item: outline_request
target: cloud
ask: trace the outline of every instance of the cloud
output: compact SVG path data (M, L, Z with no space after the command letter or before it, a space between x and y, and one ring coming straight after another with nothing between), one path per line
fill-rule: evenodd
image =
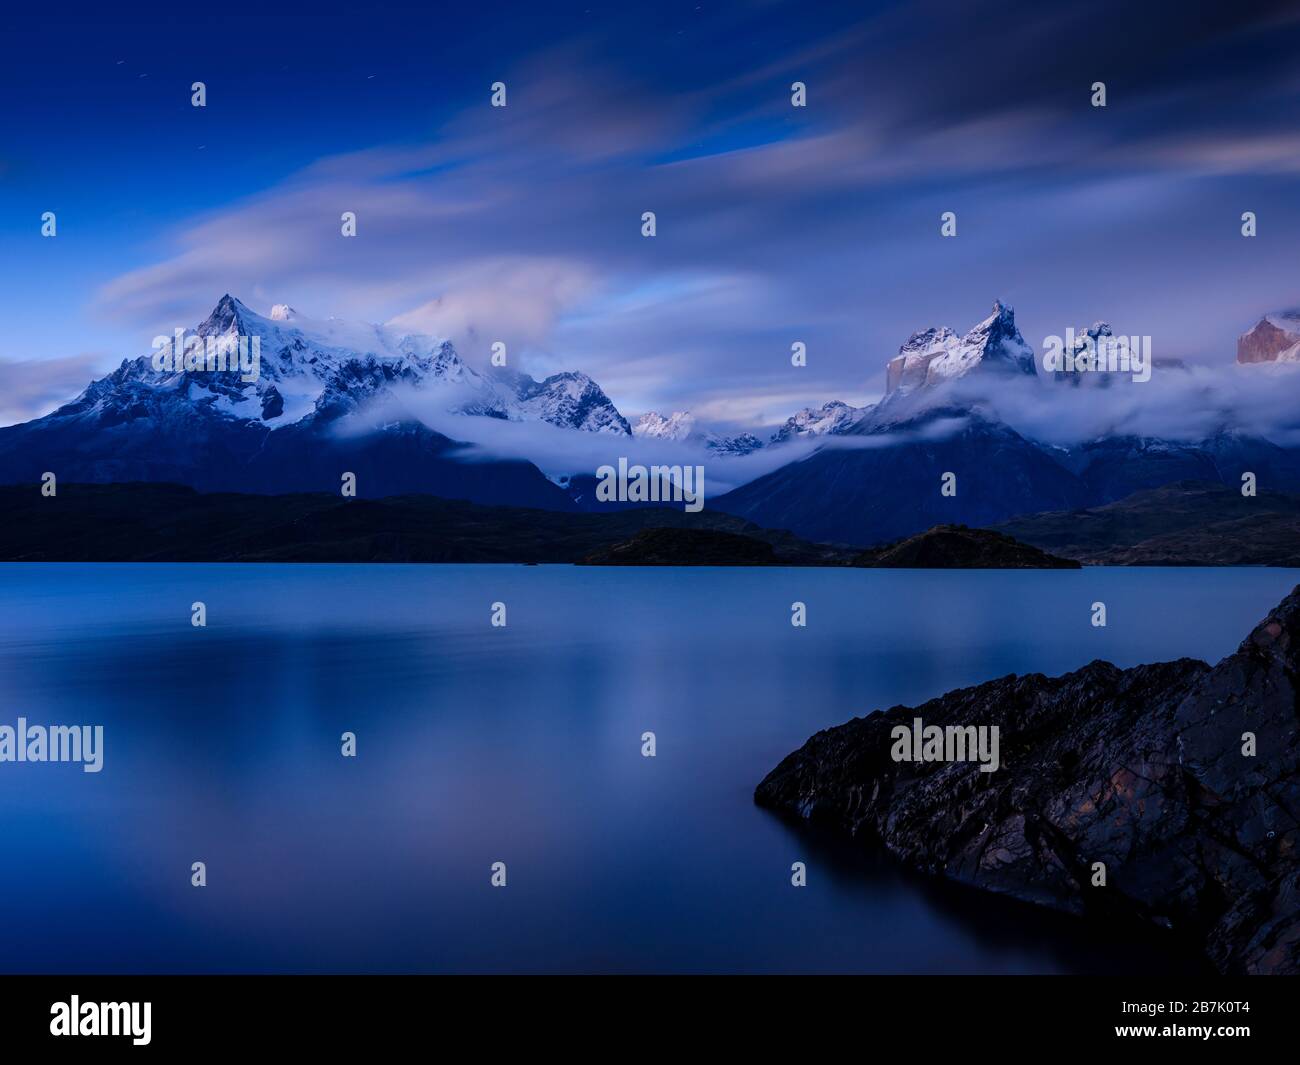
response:
M1218 135L1177 139L1168 144L1154 143L1147 157L1165 166L1192 169L1209 174L1300 174L1300 134L1284 133L1239 136L1226 133Z
M1116 373L1092 374L1098 381L1075 387L1048 379L1012 378L990 391L986 382L973 378L958 382L951 395L959 402L986 407L1026 437L1049 444L1071 446L1107 437L1139 436L1196 444L1224 431L1242 432L1287 447L1300 445L1300 365L1163 366L1156 363L1147 382L1135 382L1128 376ZM1109 387L1097 387L1103 377L1112 379Z
M0 359L0 425L16 424L42 415L76 397L104 364L104 355L82 354L59 358L35 360L20 360Z
M545 344L552 336L557 319L570 308L577 305L594 291L598 282L593 272L581 262L547 258L508 257L465 261L452 287L446 292L394 317L389 324L399 329L458 339L462 355L482 357L495 339L508 337L517 345L532 347Z
M514 60L507 74L508 108L479 104L447 117L432 136L321 158L261 194L193 220L169 235L164 259L110 280L99 292L99 309L152 335L199 319L226 290L263 305L285 301L311 314L391 321L451 338L474 361L492 340L505 340L515 367L536 373L582 368L624 409L692 409L748 428L789 416L779 403L861 402L880 391L883 365L912 330L973 315L1000 294L1045 321L1141 319L1145 333L1169 323L1178 354L1194 360L1230 359L1231 341L1252 316L1295 298L1288 246L1270 237L1300 223L1288 179L1296 168L1294 34L1279 5L1192 3L1177 21L1116 2L1076 11L1020 1L993 18L960 4L919 2L872 14L806 13L778 5L722 12L700 22L693 53L664 68L598 31ZM1268 224L1249 255L1228 255L1245 193L1214 182L1250 174L1249 204ZM957 240L938 238L938 215L951 208L960 218ZM794 370L787 357L793 340L808 344L809 365ZM789 83L807 81L809 107L790 107ZM1108 81L1109 107L1090 107L1092 81ZM358 236L340 236L341 212L357 213ZM644 210L657 212L658 236L639 235Z
M355 435L395 421L416 420L450 438L470 446L460 456L463 460L516 459L531 461L551 477L594 474L601 465L617 465L620 456L635 464L703 465L706 472L706 494L711 498L811 453L815 445L806 440L737 457L719 457L703 446L702 440L666 441L611 434L576 431L540 422L519 422L453 413L447 408L455 405L455 395L445 390L396 388L338 427L338 431Z

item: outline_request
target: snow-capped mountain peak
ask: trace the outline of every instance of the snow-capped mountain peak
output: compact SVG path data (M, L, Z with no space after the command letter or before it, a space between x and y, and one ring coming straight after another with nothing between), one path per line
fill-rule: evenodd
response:
M696 422L694 415L687 411L677 411L666 417L657 412L651 411L642 414L632 426L632 434L637 437L649 439L665 440L677 442L685 440L695 432Z
M930 364L927 377L931 381L942 381L964 376L973 370L995 370L1036 376L1036 359L1033 351L1024 340L1015 323L1013 308L995 300L992 314L962 337L960 343L943 352Z
M1074 346L1076 351L1084 349L1087 345L1088 340L1096 341L1100 338L1113 336L1112 329L1108 322L1096 321L1092 326L1075 331L1075 342Z
M651 411L641 415L632 427L632 434L640 439L674 442L690 442L702 446L719 457L734 457L746 455L763 447L763 442L751 433L742 433L732 436L702 429L693 414L688 411L677 411L666 417L657 412Z
M887 365L887 393L926 385L929 366L932 361L958 348L962 340L947 326L915 332L900 348L898 354Z
M227 293L220 299L206 319L193 332L202 337L226 335L230 333L237 333L249 325L255 325L262 317L254 312L238 299Z
M738 457L750 454L764 447L763 441L751 433L745 432L732 436L728 436L710 432L705 435L704 445L708 450L721 457Z
M766 446L783 444L790 440L843 433L856 424L869 408L857 408L841 401L831 401L819 407L805 408L792 416L772 434L766 443L751 432L741 432L735 435L704 429L690 411L678 411L668 416L652 411L641 415L633 425L632 434L641 439L701 444L716 455L730 457L747 455Z
M631 436L632 431L627 422L597 384L584 372L570 371L553 374L539 382L525 374L514 375L516 401L513 405L514 410L530 419L587 431Z
M934 386L963 377L974 371L990 371L1037 376L1035 353L1024 340L1015 323L1013 309L999 300L994 302L991 315L960 337L946 327L929 329L913 334L887 366L887 393Z
M1237 362L1242 364L1265 363L1300 363L1300 308L1267 314L1248 331L1239 337L1237 349Z
M217 340L246 338L251 351L256 340L257 363L252 374L204 366L202 345L197 363L157 369L154 355L125 361L116 373L92 384L82 396L57 413L76 414L114 404L141 410L140 399L151 403L165 399L193 406L197 412L256 423L274 429L304 421L329 421L357 412L370 400L399 386L421 392L441 390L447 410L464 415L483 415L514 421L544 421L564 428L628 434L628 425L597 384L584 374L557 374L540 383L521 373L508 377L478 372L460 357L451 341L380 325L306 317L284 304L276 305L270 318L259 314L228 293L196 329L183 331L182 340L201 337L209 348Z
M792 416L771 436L770 444L781 444L797 438L841 434L857 422L865 412L866 408L857 408L836 399L816 408L804 408Z

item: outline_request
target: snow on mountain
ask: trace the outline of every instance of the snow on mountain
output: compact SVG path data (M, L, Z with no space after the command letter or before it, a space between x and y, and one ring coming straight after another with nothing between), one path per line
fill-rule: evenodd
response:
M1285 311L1273 313L1265 316L1265 320L1276 327L1295 333L1300 333L1300 308L1293 308Z
M694 415L687 411L678 411L667 417L652 411L640 416L632 427L633 435L638 438L679 442L692 441L701 444L716 455L729 457L747 455L764 447L787 443L791 440L842 433L854 425L868 408L856 408L840 401L831 401L819 407L803 409L792 416L772 434L767 442L749 432L730 435L701 429Z
M281 304L266 318L227 294L197 328L155 340L155 353L124 361L114 372L90 384L78 398L41 418L0 429L0 484L33 482L45 471L56 471L61 483L170 482L206 490L264 493L338 491L343 471L355 475L358 495L374 498L395 494L420 493L478 502L568 510L574 502L529 460L516 454L476 453L470 444L399 412L407 406L523 422L545 421L581 432L628 432L625 421L596 385L583 375L562 373L539 383L523 374L507 380L481 373L461 360L450 342L381 326L308 318ZM387 398L397 413L374 426L367 408Z
M651 411L641 415L633 425L632 435L641 439L674 442L690 442L698 444L720 457L734 457L746 455L763 447L763 441L747 432L732 436L702 429L693 414L688 411L677 411L666 417L657 412Z
M194 369L155 369L152 355L124 362L117 372L95 383L63 411L72 412L137 401L141 389L200 407L212 414L255 421L273 429L307 420L332 420L358 411L368 400L400 384L425 393L442 391L447 411L519 421L541 421L573 430L629 434L627 423L596 383L581 373L560 373L539 382L525 374L483 374L464 362L449 341L377 325L305 317L286 304L276 304L268 319L233 297L226 294L203 323L182 336L210 339L258 338L261 354L255 375Z
M1073 354L1078 354L1087 350L1090 340L1094 346L1106 338L1112 338L1114 334L1109 323L1102 321L1096 321L1091 326L1074 330Z
M763 441L750 433L746 432L733 436L727 436L714 433L707 433L705 439L705 447L717 455L725 457L737 457L750 454L764 447Z
M511 420L535 420L579 430L628 436L632 431L627 422L600 388L590 377L580 372L563 372L549 376L539 383L526 374L512 375L515 399L510 412L522 416Z
M632 435L639 438L681 442L690 437L696 430L696 419L689 411L677 411L666 418L657 412L651 411L641 415L632 426Z
M1130 381L1132 376L1109 373L1080 372L1062 367L1051 371L1052 380L1073 387L1088 387L1109 388L1118 381ZM1072 348L1066 353L1076 358L1087 353L1090 347L1099 354L1102 346L1114 335L1109 323L1097 320L1090 326L1074 330Z
M962 340L948 327L931 328L913 334L899 349L899 354L887 364L887 392L924 386L927 382L928 365L941 355L945 355L959 346Z
M1033 376L1037 373L1035 353L1024 340L1015 324L1013 309L996 300L991 315L960 338L947 327L932 328L913 334L887 366L887 394L934 386L963 377L975 371L992 371Z
M840 401L832 401L816 408L805 408L789 418L771 437L770 443L775 445L799 438L840 434L855 424L868 408L856 408Z

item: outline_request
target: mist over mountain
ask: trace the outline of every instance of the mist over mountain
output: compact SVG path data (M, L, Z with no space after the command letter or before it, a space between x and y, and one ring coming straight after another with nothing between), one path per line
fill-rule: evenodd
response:
M631 424L594 380L572 369L537 379L509 367L474 368L445 340L390 327L311 318L282 303L264 317L227 294L204 321L172 338L181 361L159 365L158 353L126 360L70 403L35 421L0 429L0 483L34 482L49 471L68 482L173 481L201 489L254 492L337 491L342 472L356 473L358 494L377 497L405 491L555 509L608 509L592 491L600 466L630 463L704 467L708 504L771 528L786 528L809 539L872 545L944 523L988 524L1027 514L1107 503L1137 491L1186 480L1236 485L1250 472L1264 490L1300 489L1300 415L1294 401L1300 378L1288 354L1287 314L1270 315L1242 337L1255 358L1208 368L1154 360L1147 376L1109 370L1043 373L1008 304L996 300L989 315L962 334L942 325L914 331L887 365L888 392L875 404L860 408L835 400L799 411L770 431L720 433L687 411L647 412ZM257 365L210 370L211 345L256 338ZM1111 326L1099 322L1076 332L1076 346L1110 340ZM951 493L940 492L946 474L955 476Z
M857 408L836 399L816 408L804 408L791 417L773 433L770 439L771 444L785 443L798 439L806 439L814 437L839 435L852 427L868 408Z
M283 304L265 318L227 294L200 325L175 337L170 361L166 349L122 363L115 372L91 384L78 398L39 420L0 429L0 482L35 481L48 471L73 482L172 481L207 490L274 492L298 489L338 491L343 472L356 474L358 495L382 495L416 491L472 500L568 508L568 499L531 464L515 459L469 463L465 446L417 421L393 422L379 432L354 432L363 411L399 387L424 389L438 406L465 415L555 423L618 433L621 420L610 403L570 377L544 382L487 378L462 362L449 342L374 326L305 319ZM209 352L233 351L241 339L245 345L239 370L220 370Z
M68 482L171 481L210 491L337 491L342 471L357 473L358 495L421 492L477 501L572 509L566 483L620 457L692 465L727 455L726 474L711 481L717 491L733 487L798 454L798 448L760 467L745 462L747 440L695 430L693 417L682 415L672 424L685 430L633 435L631 426L595 381L579 371L558 372L540 380L504 366L479 371L462 359L449 341L388 326L311 318L282 303L263 316L228 294L198 326L177 332L165 350L123 361L114 372L91 383L77 398L40 419L0 429L0 483L36 481L47 471ZM245 363L237 366L241 338Z
M633 435L642 439L692 443L719 457L737 457L750 454L764 447L764 441L750 432L728 435L699 427L694 415L687 411L677 411L666 417L654 410L640 416L633 427Z
M881 402L863 412L844 432L824 438L811 456L762 476L712 501L714 506L768 527L785 528L810 539L869 544L915 533L943 521L985 525L1025 514L1112 502L1134 492L1188 479L1240 487L1245 474L1253 474L1259 487L1289 492L1300 488L1300 376L1284 365L1189 368L1176 364L1155 364L1148 379L1108 370L1090 373L1109 382L1108 387L1071 387L1081 375L1039 375L1032 350L1017 329L1012 308L998 302L991 316L961 337L943 326L915 332L889 364L890 390Z

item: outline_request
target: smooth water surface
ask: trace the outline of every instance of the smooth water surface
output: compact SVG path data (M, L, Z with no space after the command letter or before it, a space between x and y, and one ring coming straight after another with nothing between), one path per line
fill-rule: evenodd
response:
M1298 571L1185 569L971 572L816 569L639 569L504 566L6 565L0 568L0 723L103 724L104 770L92 775L70 764L0 764L0 969L10 971L622 971L1139 972L1183 966L1162 949L1110 939L1067 919L924 880L754 807L752 790L765 773L816 730L897 703L912 703L1010 672L1064 672L1102 656L1122 666L1182 656L1221 658L1300 580ZM790 886L790 864L808 863L808 887ZM358 758L340 756L342 732L357 733ZM807 628L789 624L794 600L808 604ZM1091 603L1107 603L1108 627L1091 626ZM507 887L489 885L493 862L507 862ZM208 886L191 887L191 863L206 862ZM657 758L641 757L643 732L657 734ZM193 602L207 604L207 628L190 625ZM492 603L506 603L508 626L491 627Z

